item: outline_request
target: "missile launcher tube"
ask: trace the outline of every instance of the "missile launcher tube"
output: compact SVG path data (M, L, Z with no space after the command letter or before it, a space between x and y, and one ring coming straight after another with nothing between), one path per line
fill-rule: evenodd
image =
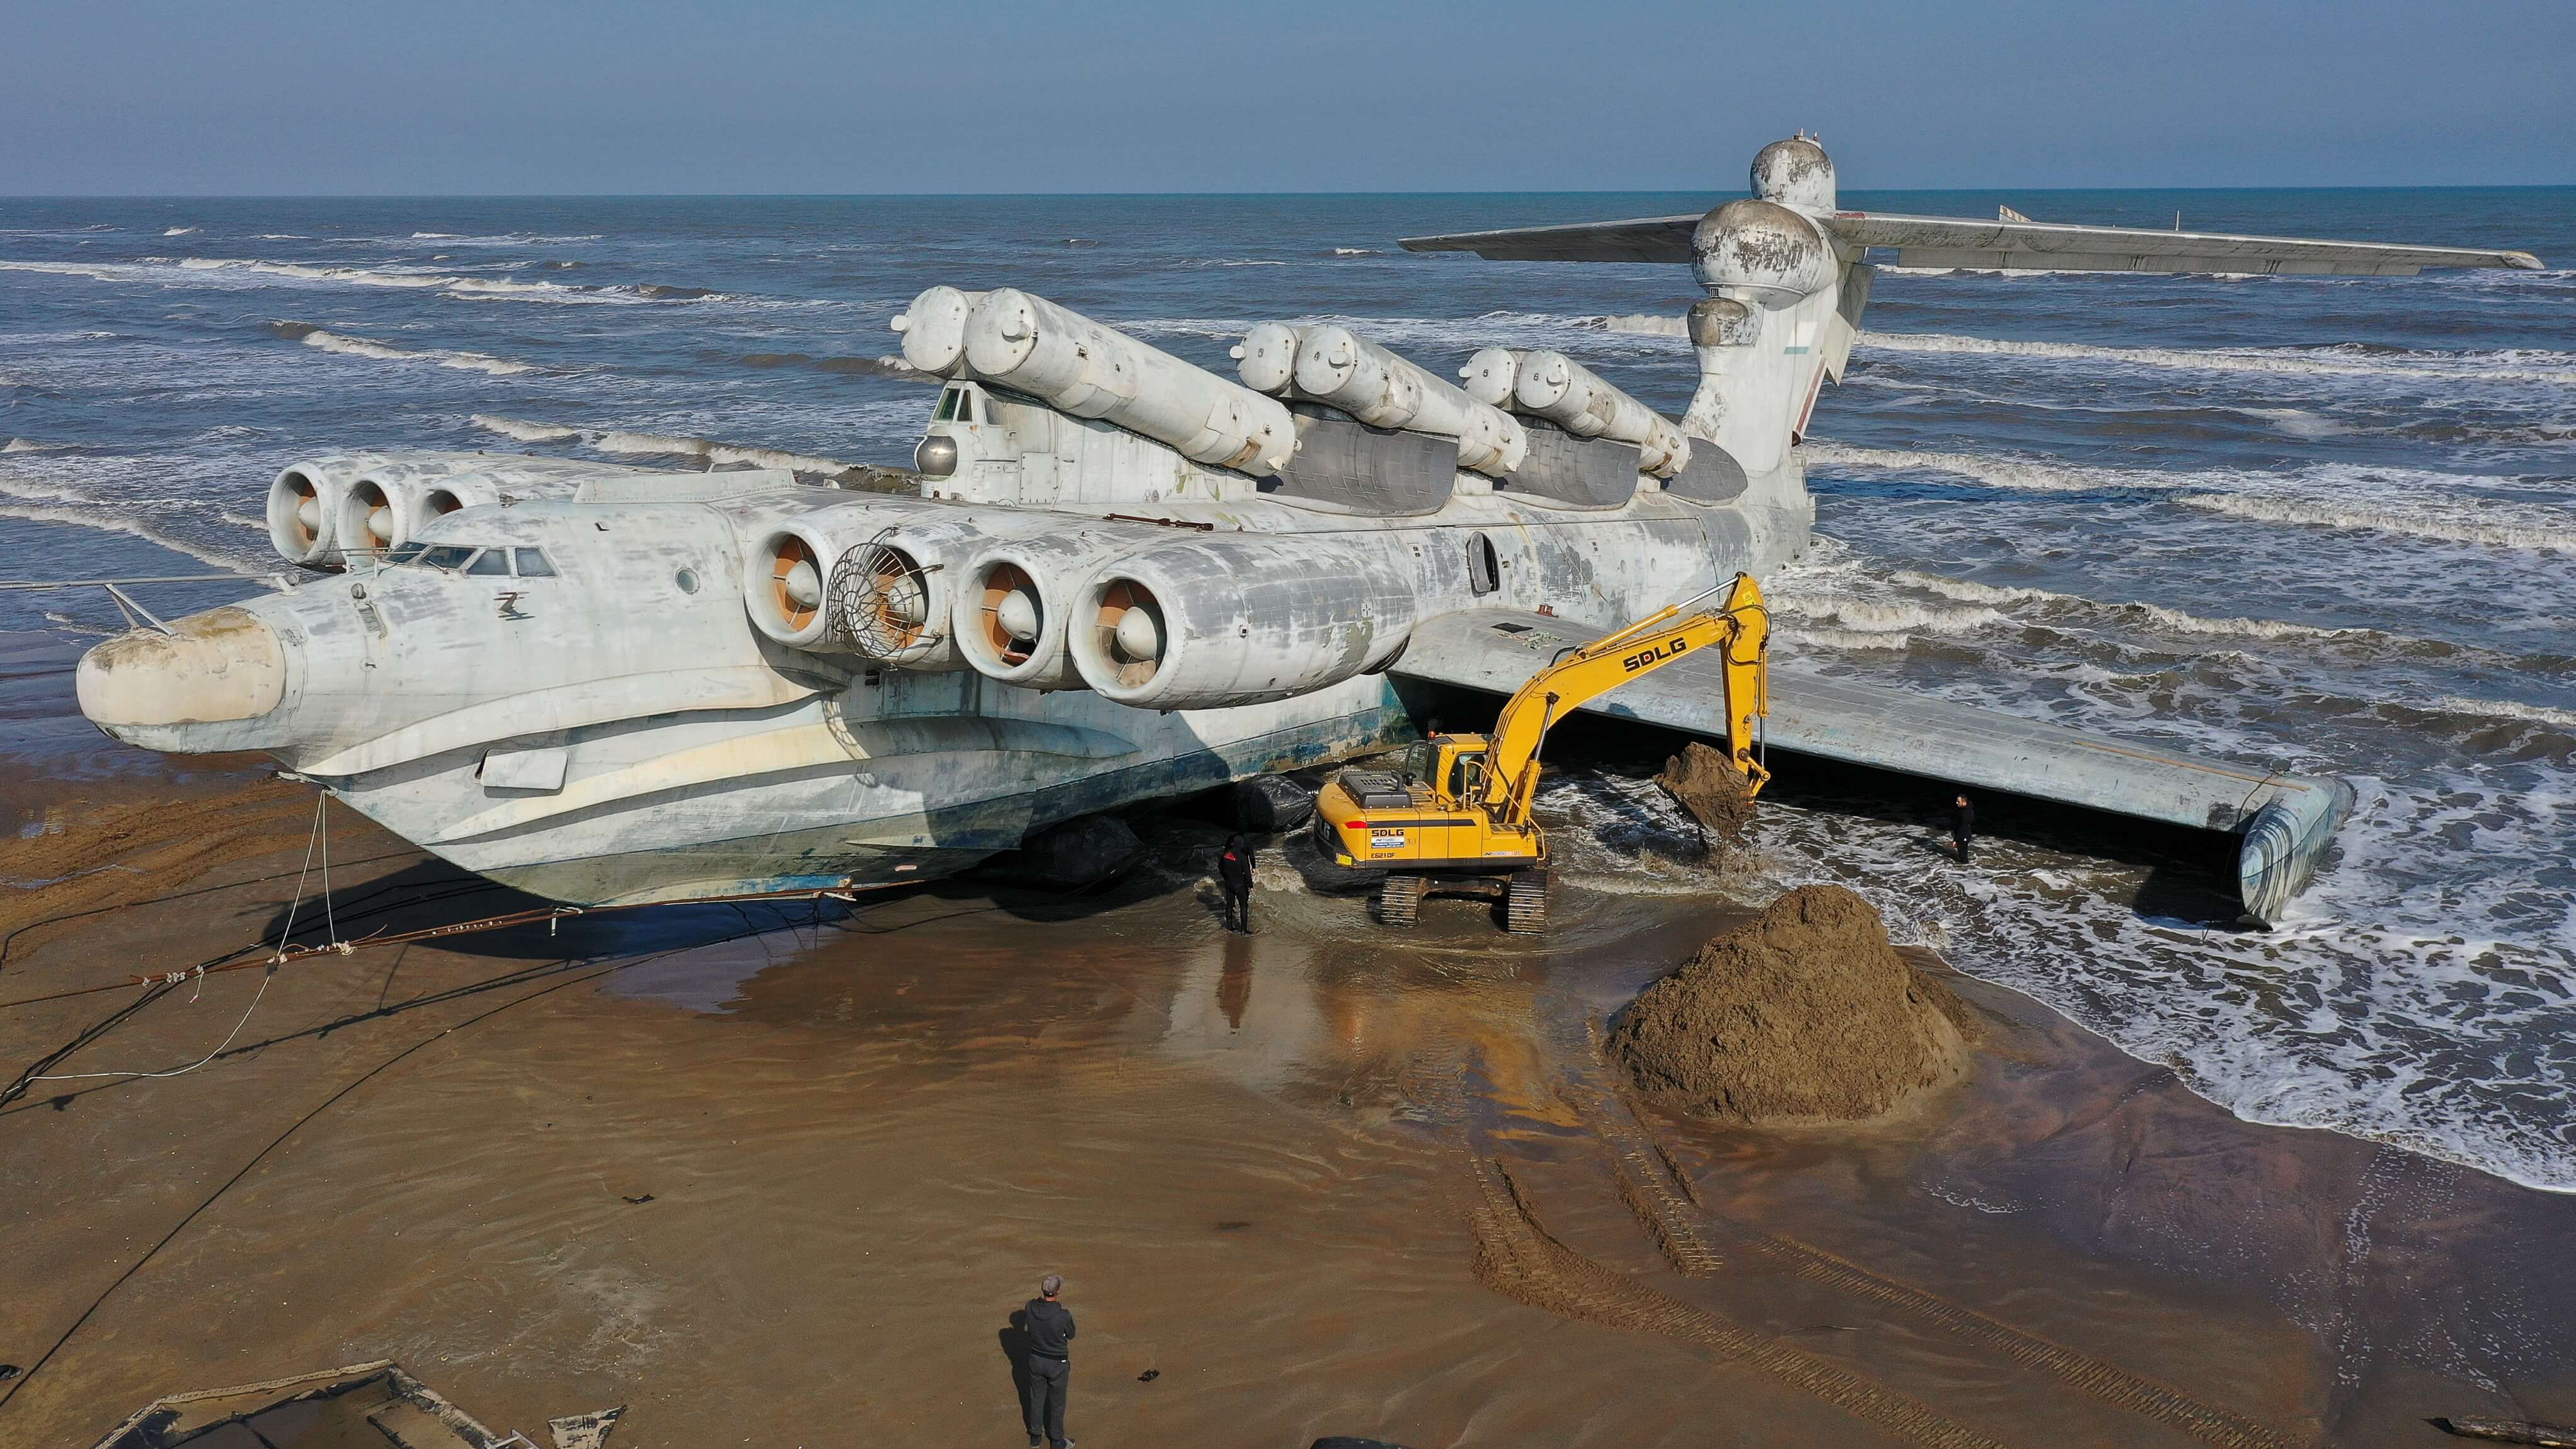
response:
M1289 392L1294 382L1297 354L1306 330L1278 322L1256 323L1229 353L1238 363L1238 374L1244 385L1266 396L1280 396Z
M892 318L891 328L903 336L902 350L906 363L920 372L942 377L956 377L964 367L966 323L976 304L987 294L936 285L919 293L903 312Z
M1639 446L1641 469L1667 479L1687 465L1690 444L1677 425L1558 351L1546 350L1529 353L1520 361L1514 395L1519 411L1547 419L1577 436L1603 438Z
M1475 400L1490 406L1507 409L1511 407L1519 370L1527 354L1524 350L1491 347L1479 350L1459 372L1464 391Z
M1460 388L1384 348L1336 325L1306 329L1298 353L1293 383L1298 394L1340 409L1371 426L1403 429L1456 439L1461 468L1491 476L1508 475L1526 459L1526 440L1518 423L1502 410L1476 401Z
M988 293L975 303L965 323L965 366L978 378L1036 397L1069 414L1098 419L1167 444L1196 462L1264 477L1285 470L1294 455L1296 436L1293 419L1283 405L1046 300L1013 288Z

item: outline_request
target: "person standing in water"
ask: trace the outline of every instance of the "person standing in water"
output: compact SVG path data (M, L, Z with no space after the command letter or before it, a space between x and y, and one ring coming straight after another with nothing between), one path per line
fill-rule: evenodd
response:
M1024 1321L1027 1340L1025 1423L1032 1449L1071 1449L1075 1442L1067 1437L1064 1424L1069 1383L1069 1342L1075 1335L1074 1317L1058 1300L1063 1281L1060 1275L1049 1273L1039 1282L1041 1296L1025 1304Z
M1227 929L1251 934L1249 907L1254 874L1254 850L1246 836L1237 834L1230 837L1218 859L1218 874L1225 896Z
M1963 793L1956 796L1952 809L1951 832L1956 857L1959 863L1966 864L1970 862L1970 843L1974 836L1975 812L1969 797Z

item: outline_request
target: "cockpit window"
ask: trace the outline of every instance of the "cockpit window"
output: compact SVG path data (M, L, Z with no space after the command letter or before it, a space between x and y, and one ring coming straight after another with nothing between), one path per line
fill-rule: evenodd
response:
M463 565L477 552L468 546L441 545L426 548L417 558L417 562L428 567L442 569L454 569Z
M386 555L384 561L387 567L407 563L418 557L427 549L428 545L418 542L408 542L396 547Z
M514 550L517 575L522 578L535 577L553 577L557 574L540 548L522 547Z
M976 421L974 393L959 388L956 415L956 421L963 423L972 423Z
M934 421L952 421L956 419L962 389L951 388L943 391L939 400L934 416Z
M509 576L509 562L506 549L493 548L485 550L474 558L464 571L468 576Z

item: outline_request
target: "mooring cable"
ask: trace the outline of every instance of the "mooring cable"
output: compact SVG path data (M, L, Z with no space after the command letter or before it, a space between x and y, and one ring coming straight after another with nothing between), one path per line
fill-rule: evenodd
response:
M653 961L737 939L738 935L666 949L610 963L585 975L572 975L426 1035L363 1073L300 1116L248 1160L103 1289L63 1333L0 1394L0 1408L5 1408L19 1391L90 1321L104 1304L196 1220L302 1128L362 1086L430 1044L541 996ZM545 965L507 973L479 986L434 994L422 1002L452 999L463 992L528 980L549 969L578 972L598 958L563 958ZM765 934L756 927L744 934ZM126 1013L143 1003L137 1002L125 1009ZM382 1010L369 1015L392 1015ZM104 1031L113 1019L97 1028Z
M252 1001L223 1040L205 1056L185 1066L166 1070L116 1070L96 1072L50 1074L30 1073L22 1082L124 1078L169 1078L193 1072L222 1055L237 1038L259 1006L284 957L282 953L303 899L305 873L299 873L294 897L279 936L279 953L272 956ZM314 824L308 842L303 872L311 871L318 843L322 864L323 901L330 944L328 948L340 954L349 953L336 938L336 925L331 915L327 834L324 806L328 796L317 796ZM201 966L192 975L201 984L207 969ZM175 987L175 979L166 983Z
M572 978L549 985L419 1039L356 1078L295 1120L182 1218L150 1248L95 1297L66 1330L0 1394L0 1409L4 1409L118 1290L127 1283L198 1218L304 1126L357 1089L431 1043L524 1002L576 983L580 978ZM621 967L612 966L594 975L604 975Z

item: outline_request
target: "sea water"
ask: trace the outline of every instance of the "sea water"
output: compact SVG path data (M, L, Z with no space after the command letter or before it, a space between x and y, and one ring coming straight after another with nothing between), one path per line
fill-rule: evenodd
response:
M1820 544L1773 582L1782 666L1845 675L2258 765L2351 778L2361 802L2336 855L2278 930L2259 934L2159 915L2139 901L2140 867L1998 840L1968 869L1936 862L1917 823L1804 811L1769 811L1757 829L1762 883L1844 880L1965 969L2027 990L2245 1116L2393 1140L2549 1189L2576 1187L2576 275L2576 190L1845 194L1846 206L1972 216L2004 204L2046 219L2530 249L2549 271L2432 273L2414 279L1881 273L1849 376L1818 405L1807 452ZM1677 415L1695 375L1674 320L1695 296L1680 267L1507 264L1398 250L1403 234L1702 210L1710 195L1330 197L0 201L0 572L13 578L275 568L259 521L266 482L294 458L360 446L509 449L667 467L754 456L903 464L925 421L931 392L892 364L888 319L925 285L1030 287L1214 369L1249 322L1338 320L1444 372L1484 345L1560 348ZM0 595L0 629L86 639L120 622L101 595ZM1556 808L1629 818L1659 809L1634 782L1566 781ZM145 590L147 605L202 608L238 584Z

